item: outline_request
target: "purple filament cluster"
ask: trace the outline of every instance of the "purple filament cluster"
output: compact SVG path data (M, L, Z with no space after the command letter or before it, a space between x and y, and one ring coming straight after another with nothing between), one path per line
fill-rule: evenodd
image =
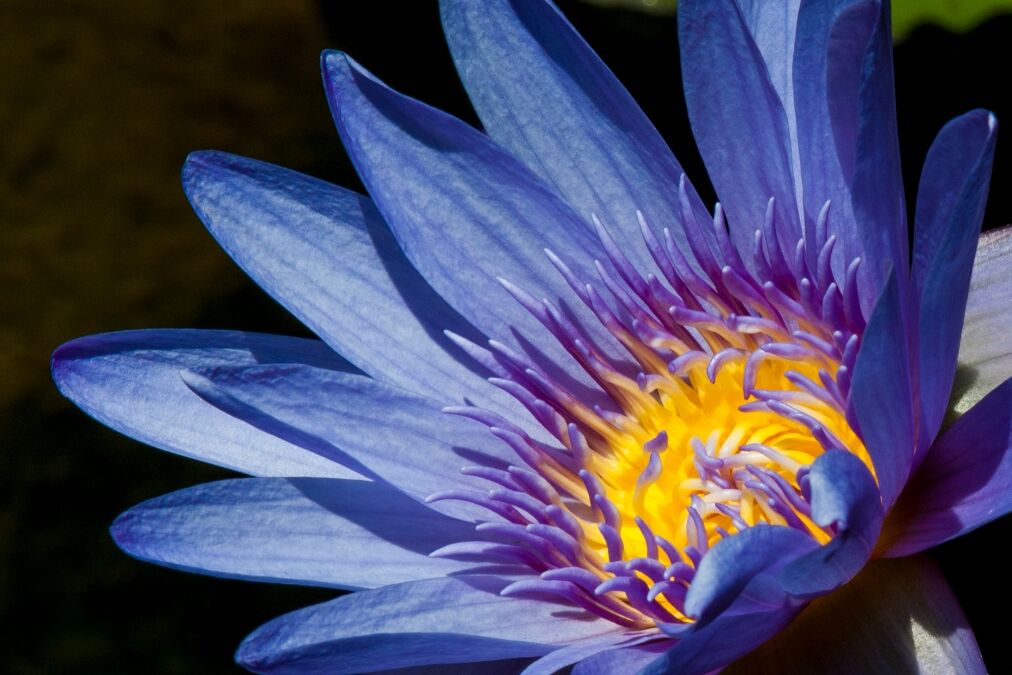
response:
M519 463L506 469L472 465L463 472L489 481L489 491L451 490L431 495L430 501L453 499L480 505L498 517L476 525L477 540L448 545L431 555L491 563L520 564L534 574L505 588L502 593L567 601L626 627L657 626L674 635L691 623L683 605L698 564L712 543L703 519L716 513L728 518L732 528L716 527L719 538L750 526L734 503L745 491L782 523L812 534L807 468L770 445L713 436L693 439L689 448L697 489L684 506L687 545L677 548L641 518L633 515L646 555L629 556L621 531L628 518L609 497L608 478L593 471L595 456L610 456L612 437L635 425L646 395L654 401L667 387L689 385L688 370L702 365L711 384L728 362L744 362L742 414L762 409L805 429L825 450L850 448L805 408L812 401L846 415L850 376L865 323L856 289L860 259L851 261L842 280L836 279L831 265L836 237L827 235L830 205L827 201L806 238L784 242L770 199L761 228L756 231L748 267L729 237L719 203L710 222L698 222L689 204L684 176L678 188L688 256L665 228L659 237L638 213L643 240L660 274L640 274L596 217L594 223L608 263L596 262L599 288L581 279L552 251L545 252L574 293L632 358L624 363L611 357L550 300L540 300L504 279L504 288L543 325L604 394L607 405L584 400L518 351L492 339L485 347L448 333L460 347L496 375L489 380L516 399L559 445L537 439L499 413L475 407L447 407L446 412L473 418L515 451ZM758 389L755 375L766 359L819 365L817 381L794 370L785 371L793 389ZM641 446L648 458L636 482L637 493L658 481L670 440L663 431ZM607 548L603 554L586 544L589 528L596 529ZM716 249L699 233L712 227Z

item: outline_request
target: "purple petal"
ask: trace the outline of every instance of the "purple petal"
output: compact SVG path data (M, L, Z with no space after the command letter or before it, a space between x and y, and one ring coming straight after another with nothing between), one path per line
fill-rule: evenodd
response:
M255 281L342 355L371 376L418 393L460 401L465 395L473 400L488 400L496 391L471 369L474 365L442 333L446 329L479 341L482 337L430 288L406 259L369 199L308 176L261 162L216 151L191 154L183 170L183 185L195 210L221 245Z
M653 629L649 629L642 631L633 631L619 632L569 645L553 651L535 661L523 670L521 675L552 675L576 663L605 652L620 650L645 643L658 642L659 632Z
M362 376L303 366L270 366L262 367L215 369L186 374L186 382L200 397L259 428L350 467L368 477L388 483L419 501L441 490L458 487L487 488L487 483L478 477L462 475L459 468L471 464L504 466L510 456L507 446L490 436L484 427L461 417L442 413L438 403ZM452 516L470 518L488 513L473 506L455 501L439 501L431 507Z
M1012 276L1008 272L1012 259L1012 225L985 233L980 237L971 279L960 346L957 369L951 403L955 413L964 413L1007 378L1012 371L1012 305Z
M908 368L909 350L904 329L905 322L902 305L900 285L895 274L891 274L869 320L854 367L850 397L851 412L874 466L884 507L889 509L905 483L912 465L915 439L912 405L912 384Z
M800 611L800 607L789 607L763 611L748 610L739 614L732 609L701 629L690 633L671 648L639 671L640 675L666 675L672 673L683 675L703 675L719 669L748 653L783 629Z
M473 536L473 526L438 514L385 485L368 481L331 479L262 479L227 480L192 487L144 502L119 516L110 529L116 542L125 552L139 559L183 570L230 578L354 589L369 588L412 580L443 576L470 567L466 564L427 556L439 547Z
M793 181L789 130L783 106L770 80L761 55L735 0L684 0L679 7L679 39L686 101L694 135L712 181L726 213L731 234L739 250L750 258L754 233L763 218L768 199L776 198L776 221L784 242L790 242L791 249L783 251L792 259L793 245L801 234Z
M916 292L919 297L920 378L922 409L921 436L924 449L933 440L945 415L956 367L962 324L972 269L990 178L997 126L995 117L986 111L974 111L952 121L941 130L926 158L918 192L912 273Z
M861 30L838 30L830 42L830 32L839 13L858 2L842 3L837 0L804 0L798 14L793 67L794 98L800 171L803 178L803 198L808 219L814 218L827 201L831 202L831 214L827 222L829 235L835 236L838 242L832 260L837 279L844 279L846 266L861 252L859 235L854 226L850 189L853 160L846 176L837 153L827 94L830 64L849 62L863 52L869 35ZM813 245L810 252L810 264L814 269L818 251Z
M788 565L781 575L782 587L788 592L801 598L811 598L825 593L849 581L865 564L872 554L882 526L883 509L876 484L864 463L849 451L832 450L823 454L813 463L809 475L813 521L823 527L835 527L835 533L831 541Z
M653 268L638 226L636 211L640 210L655 228L669 227L674 234L681 231L677 186L684 171L649 120L614 75L551 2L503 0L476 3L465 0L444 0L441 4L444 29L459 72L479 117L490 136L542 177L585 217L596 213L624 243L623 250L643 269ZM711 219L694 190L688 189L695 216L704 224ZM717 245L709 228L699 234Z
M606 651L586 658L575 665L572 671L573 675L611 675L622 672L637 673L644 667L656 659L657 655L665 652L673 646L674 640L663 640L640 645Z
M404 668L397 668L381 671L381 675L515 675L532 661L528 658L457 664L441 664L421 666L411 666Z
M895 673L953 673L983 675L985 671L976 642L956 598L936 566L926 556L873 562L849 584L829 595L815 601L784 631L754 652L724 670L724 675L777 675L786 672L796 675L848 675L855 673L874 675L891 675Z
M907 229L896 120L889 3L875 1L854 3L839 13L831 29L827 59L827 96L837 152L844 176L850 184L857 238L843 241L845 261L860 256L863 260L859 280L864 309L866 314L885 285L891 267L904 283L909 267ZM857 250L848 249L847 244L860 244Z
M703 558L686 596L685 611L701 624L709 623L739 598L745 588L749 587L750 595L763 598L763 603L771 607L779 603L789 604L789 599L779 588L778 574L785 565L819 547L810 536L792 528L778 526L756 525L720 541Z
M929 450L922 465L914 475L889 518L884 536L889 541L883 548L883 556L910 555L971 531L1009 512L1012 506L1012 380L1006 380L942 433Z
M544 328L501 286L502 277L535 294L555 299L571 297L567 283L544 253L546 247L561 255L581 279L593 279L593 259L603 256L591 227L524 166L485 136L457 119L389 89L342 53L326 53L323 60L324 76L334 118L346 148L369 191L410 261L445 300L487 335L503 340L518 330L526 335L540 335ZM615 344L603 328L579 307L585 325L603 345ZM566 352L553 342L539 344L556 363L570 363Z
M238 663L258 673L320 672L335 673L364 673L411 666L490 661L544 655L558 647L584 640L599 639L618 630L616 626L582 611L542 601L502 597L498 593L504 583L492 577L459 577L410 582L347 595L332 601L299 610L269 622L247 637L236 654Z
M790 0L774 3L757 0L737 0L743 18L763 59L770 81L789 116L794 113L793 96L794 84L793 80L794 56L797 44L796 37L801 0Z
M210 405L193 394L178 376L184 369L278 363L305 363L324 369L351 368L322 342L270 335L224 331L176 330L142 330L95 335L66 343L53 353L52 366L54 380L62 393L93 418L119 432L160 449L253 475L283 476L356 477L355 472L275 436L260 431Z
M763 0L737 0L743 18L765 64L768 77L783 107L789 132L789 149L792 173L796 194L801 200L803 175L801 170L798 141L798 118L812 114L809 110L796 108L794 72L795 52L798 46L798 21L802 0L789 0L782 2L770 2ZM814 218L821 207L820 203L809 215ZM803 204L799 204L800 212L804 213ZM801 35L801 40L808 39L808 35Z

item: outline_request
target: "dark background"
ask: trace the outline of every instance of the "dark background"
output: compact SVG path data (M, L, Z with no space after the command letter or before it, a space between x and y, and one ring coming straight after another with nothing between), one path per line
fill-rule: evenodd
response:
M141 564L117 551L106 531L116 514L144 499L200 482L225 477L228 472L146 448L102 427L61 399L48 379L48 354L63 341L92 332L141 327L195 326L304 334L304 330L234 267L190 212L178 184L178 170L190 149L217 148L264 159L361 190L337 139L319 83L318 53L327 46L345 50L394 87L476 123L443 44L435 2L332 2L245 0L155 2L6 0L0 7L0 190L0 622L0 669L15 673L229 673L233 649L247 632L274 615L332 596L325 591L203 578ZM999 17L962 36L929 26L916 29L896 50L899 121L910 196L933 135L948 118L974 107L990 107L1006 123L1012 122L1007 71L1012 17ZM681 99L674 20L562 2L562 8L640 102L704 192L705 176L695 150ZM998 552L1012 531L1007 519L937 549L936 556L964 606L992 672L1012 672L1005 628L986 613L1009 602L1006 558ZM1012 222L1008 184L1012 171L1012 152L1001 141L985 228Z

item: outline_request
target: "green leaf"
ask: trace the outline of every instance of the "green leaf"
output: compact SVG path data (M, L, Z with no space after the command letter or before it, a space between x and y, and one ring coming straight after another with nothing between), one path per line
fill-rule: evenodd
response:
M955 32L964 32L1000 13L1012 12L1012 0L892 0L892 18L894 39L898 41L903 39L918 25L929 23L938 25ZM589 3L605 7L618 7L642 11L658 15L669 15L675 12L678 0L583 0Z
M999 13L1012 12L1012 0L893 0L892 7L893 35L896 40L901 40L914 28L920 24L931 23L941 26L951 31L960 32L969 30L978 24Z

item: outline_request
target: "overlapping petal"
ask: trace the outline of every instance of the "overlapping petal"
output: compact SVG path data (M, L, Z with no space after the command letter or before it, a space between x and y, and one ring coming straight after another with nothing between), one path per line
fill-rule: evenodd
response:
M509 0L476 3L465 0L444 0L441 4L444 29L459 72L478 115L490 136L554 187L584 218L598 214L622 242L624 252L643 270L653 267L641 237L636 211L641 211L652 226L669 228L677 237L694 236L706 245L717 246L711 229L696 226L709 220L708 212L690 185L687 194L694 221L687 225L691 232L684 233L677 186L684 170L629 93L556 8L543 0L532 2Z
M421 502L434 493L454 487L484 487L482 480L459 473L460 468L473 463L490 466L507 466L509 448L489 436L479 425L460 417L442 413L437 402L358 375L305 366L268 366L260 367L207 369L185 375L187 384L203 399L266 432L301 446L374 479L388 483ZM449 515L470 518L485 511L454 501L440 501L431 506Z
M478 341L482 337L432 290L405 258L370 199L325 182L266 163L218 152L192 153L183 169L183 185L195 210L224 249L267 291L342 355L371 376L415 392L462 402L464 397L479 401L492 399L493 390L482 379L480 370L442 333L446 329Z
M912 478L889 520L883 536L883 554L889 556L910 555L972 530L1008 513L1012 506L1012 379L1007 381L991 392L939 436L928 452L924 462Z
M618 631L617 627L576 609L540 601L498 596L505 583L491 576L466 576L405 583L348 595L280 617L258 629L243 642L236 656L239 663L259 673L322 672L335 673L364 673L418 665L489 661L544 655L563 645L600 638Z
M837 10L829 36L826 74L828 107L837 153L844 177L849 186L854 219L852 225L858 236L844 238L845 263L860 256L863 262L859 276L866 314L886 284L890 270L895 270L904 289L909 268L907 227L897 131L889 0L868 0L863 2L846 3Z
M876 484L864 463L851 453L841 450L832 450L823 454L813 463L809 477L813 521L820 526L834 529L834 536L830 542L790 563L783 572L781 581L785 590L793 595L804 598L817 597L843 585L858 573L871 556L882 526L883 508Z
M847 675L854 673L889 675L896 673L954 673L980 675L986 672L976 642L957 600L944 577L929 559L921 557L884 561L873 561L850 583L832 594L816 600L784 631L744 659L726 669L726 675L774 675L786 672L798 675Z
M899 494L909 474L914 452L912 441L915 431L912 382L909 367L910 345L906 335L901 284L896 274L892 274L879 299L868 323L852 375L850 416L855 419L865 445L872 459L884 506L887 511Z
M735 0L687 0L678 7L679 39L685 95L694 135L719 198L727 214L731 235L743 257L749 259L753 246L754 232L762 226L767 201L773 197L781 247L788 260L793 260L793 244L800 238L801 230L794 187L788 125L783 106L770 79L761 53Z
M389 89L343 53L326 53L323 60L324 76L334 118L343 143L370 193L410 261L445 300L487 335L509 340L517 331L530 336L542 330L536 319L510 296L498 279L503 278L569 307L570 287L545 254L546 247L560 254L578 277L587 281L597 276L592 262L604 255L590 226L536 176L486 136L453 117ZM585 318L582 323L605 349L614 344L612 337L578 307L569 309ZM566 363L565 352L551 342L537 345L556 363Z
M740 598L747 586L751 599L771 608L790 605L792 600L783 589L778 576L785 565L819 547L812 538L792 528L763 525L756 525L716 544L701 561L686 598L686 612L701 624L709 623Z
M253 475L288 476L354 477L358 474L334 462L259 430L207 404L186 387L179 375L185 369L279 363L300 363L331 371L352 368L324 344L317 341L243 332L186 330L142 330L97 335L75 340L60 347L52 357L53 376L62 393L94 418L117 431L164 450Z

